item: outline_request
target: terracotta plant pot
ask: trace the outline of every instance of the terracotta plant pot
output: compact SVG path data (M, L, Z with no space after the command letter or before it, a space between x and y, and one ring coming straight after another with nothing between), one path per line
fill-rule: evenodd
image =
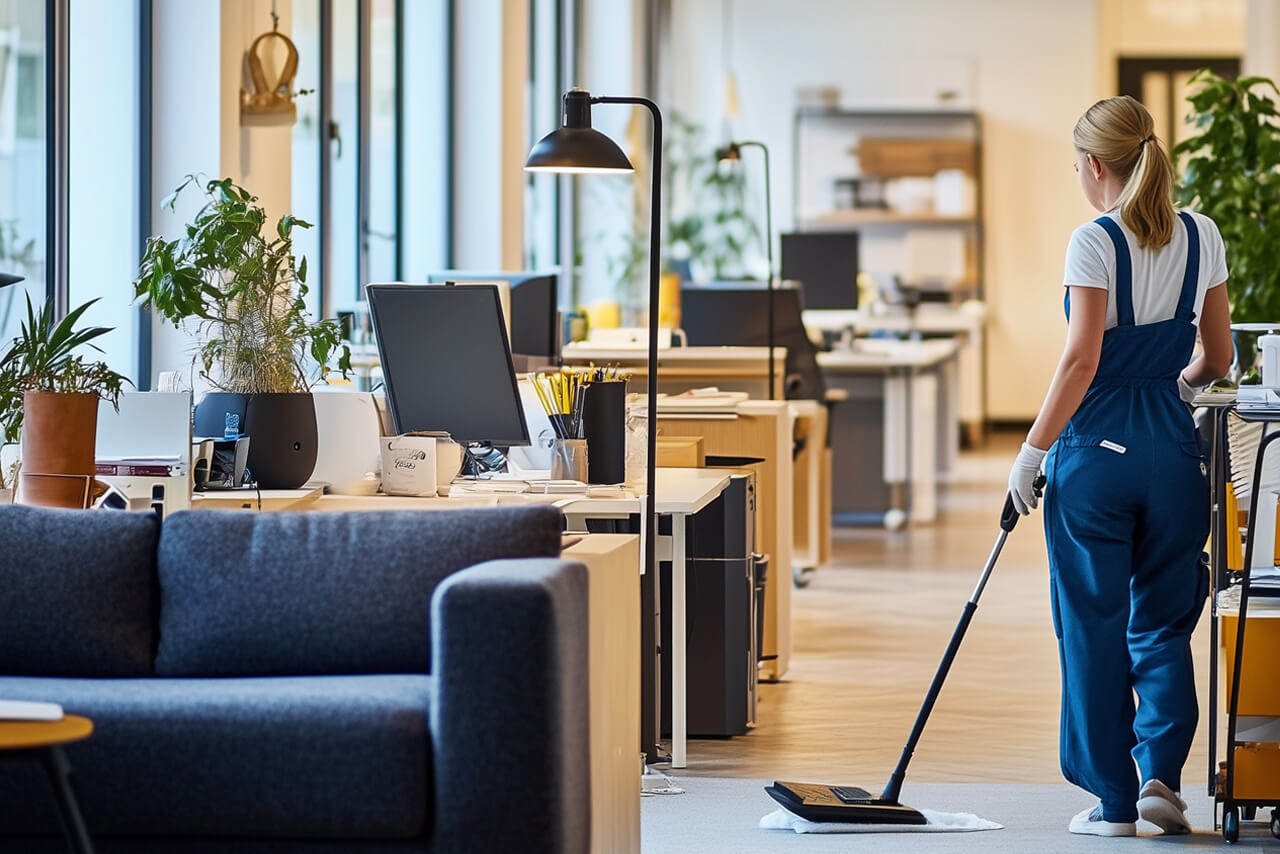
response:
M17 501L24 504L53 507L82 508L89 506L95 473L96 426L99 402L97 395L90 393L29 392L24 393L21 444L22 466L17 483Z

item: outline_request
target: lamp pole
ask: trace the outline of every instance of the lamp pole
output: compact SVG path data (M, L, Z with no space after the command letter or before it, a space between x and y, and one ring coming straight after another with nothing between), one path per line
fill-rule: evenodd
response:
M655 102L643 97L603 97L592 99L598 103L631 104L645 107L652 116L651 207L649 242L648 344L647 373L646 489L643 538L645 558L645 572L642 587L642 683L652 680L654 687L648 695L652 701L645 703L642 712L642 736L646 744L646 753L657 757L660 732L660 661L654 654L660 639L659 592L656 555L657 528L656 519L656 452L658 373L658 316L660 277L660 239L662 127L661 113Z
M719 151L719 160L741 161L741 148L756 147L762 151L764 162L765 192L765 238L768 269L767 284L767 335L768 357L768 393L770 401L775 399L775 376L774 355L775 349L774 290L775 286L773 248L773 234L771 220L771 186L769 152L763 141L732 141Z
M659 302L662 123L661 111L653 100L636 96L591 96L587 91L575 88L565 93L562 99L562 128L546 136L534 146L526 162L526 170L576 173L633 171L634 167L611 139L591 129L590 112L591 104L620 104L646 107L652 118L652 174L649 261L646 472L642 540L645 568L641 580L641 685L642 693L641 742L644 752L657 757L660 731L660 666L657 654L660 634L656 544L656 457L658 354L658 306Z

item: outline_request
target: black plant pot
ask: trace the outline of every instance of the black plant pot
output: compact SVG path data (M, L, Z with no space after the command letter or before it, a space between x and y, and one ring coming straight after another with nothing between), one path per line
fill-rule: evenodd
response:
M249 435L248 466L259 486L265 489L296 489L308 481L314 472L317 457L318 437L314 403L311 393L252 394L248 402L244 432Z
M245 394L210 391L195 408L193 430L197 437L223 437L227 413L236 414L239 420L239 432L249 436L247 467L254 479L262 489L295 489L307 482L314 472L318 445L317 428L313 398L310 393Z

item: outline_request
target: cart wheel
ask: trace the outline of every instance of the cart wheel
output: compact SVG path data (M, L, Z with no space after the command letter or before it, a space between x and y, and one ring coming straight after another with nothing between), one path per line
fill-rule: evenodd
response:
M1237 842L1239 838L1239 810L1235 806L1228 809L1224 809L1222 831L1224 840L1229 844L1233 844Z
M1275 838L1280 839L1280 808L1276 808L1272 810L1270 826L1271 833Z
M810 583L812 574L816 571L816 567L793 567L793 584L795 588L800 589L806 588Z
M1242 816L1245 821L1252 821L1256 819L1257 813L1257 806L1247 806L1242 808Z

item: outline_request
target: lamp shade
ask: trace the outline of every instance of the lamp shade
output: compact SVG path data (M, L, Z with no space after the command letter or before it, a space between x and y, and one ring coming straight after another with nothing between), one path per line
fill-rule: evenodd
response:
M724 162L741 161L741 151L738 142L730 142L725 146L717 149L715 153L717 161Z
M543 172L589 174L623 174L633 172L634 167L621 149L609 137L591 128L580 129L560 128L548 134L535 144L526 161L525 170L529 172Z
M590 109L591 95L582 89L572 89L562 97L562 126L543 137L531 149L524 167L525 171L580 174L618 174L634 172L634 168L625 154L612 139L591 127Z
M4 287L10 285L23 281L24 277L6 273L0 273L0 287Z

